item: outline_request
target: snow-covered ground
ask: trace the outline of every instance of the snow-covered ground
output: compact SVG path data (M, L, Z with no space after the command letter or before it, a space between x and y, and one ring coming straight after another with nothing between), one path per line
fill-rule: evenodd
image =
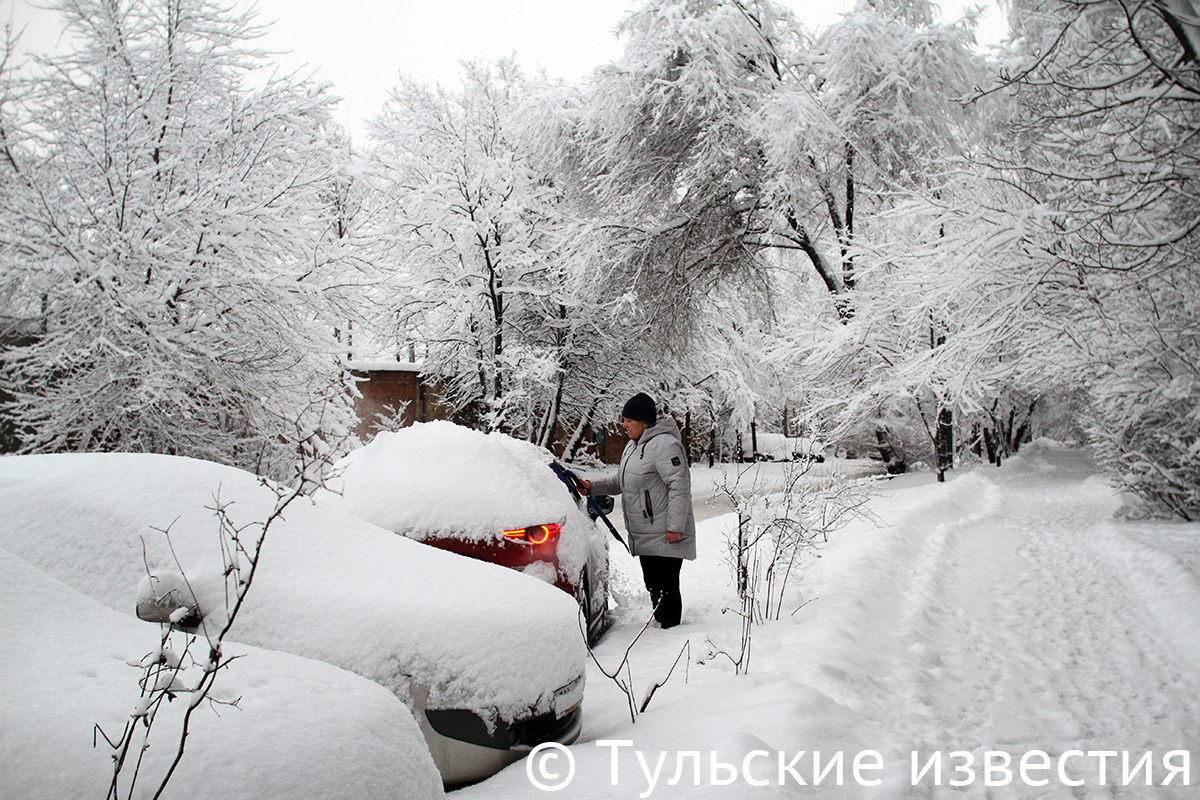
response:
M789 583L779 619L753 627L748 674L738 674L731 660L741 652L741 626L725 550L737 519L719 504L725 469L745 493L778 491L788 467L772 464L694 470L699 525L699 558L683 567L684 619L676 630L642 629L650 611L635 561L612 548L617 622L594 652L602 668L615 672L632 640L626 676L639 704L651 686L672 674L633 723L627 697L594 664L589 666L582 737L566 751L545 750L456 795L464 800L541 797L570 777L562 798L692 797L943 798L1197 798L1200 790L1200 524L1123 522L1113 516L1120 502L1083 453L1040 442L1002 467L958 471L943 485L922 473L871 483L870 519L855 520L812 553ZM37 588L52 580L12 557L2 598L11 651L0 650L5 681L0 700L0 797L84 796L83 785L104 786L103 750L91 750L90 725L98 719L121 719L127 704L116 689L97 695L113 707L106 711L67 702L67 676L128 684L126 661L143 651L114 642L126 635L140 640L149 627L67 591ZM349 797L412 796L417 786L403 784L413 727L394 697L334 668L262 650L262 674L246 672L235 689L248 705L239 730L213 741L240 746L263 735L259 773L220 772L222 796L265 797L303 784L303 797L345 787ZM179 787L199 787L223 755L197 738ZM804 476L812 484L877 468L834 461ZM319 731L318 755L289 764L305 750L269 725L297 733ZM294 699L297 713L331 714L347 731L317 719L294 725L287 707ZM22 738L3 735L5 724L24 720ZM88 653L99 653L100 667L87 666ZM75 740L72 719L86 722ZM60 497L79 503L82 491Z
M682 649L686 656L633 724L625 695L593 665L589 671L583 737L565 753L548 750L456 795L465 799L546 797L530 777L549 787L572 777L562 796L574 798L690 797L779 797L1200 798L1200 524L1120 522L1112 516L1120 503L1084 453L1039 442L1000 469L981 467L952 474L944 485L926 473L880 482L870 505L876 521L857 521L833 536L792 580L781 618L753 629L749 674L739 675L718 649L737 655L741 631L724 546L736 518L726 513L699 524L699 558L683 567L684 619L676 630L647 629L629 653L629 666L637 699L668 673ZM650 612L633 560L613 548L614 584L630 595L617 611L617 623L595 651L601 665L614 670ZM697 493L717 481L697 472Z
M775 461L739 464L693 465L691 472L694 510L698 522L733 511L729 491L743 496L768 494L783 491L789 478L794 477L797 483L812 485L886 475L882 462L866 459L845 459L831 458L821 462L800 463L787 461ZM621 518L618 512L614 518Z

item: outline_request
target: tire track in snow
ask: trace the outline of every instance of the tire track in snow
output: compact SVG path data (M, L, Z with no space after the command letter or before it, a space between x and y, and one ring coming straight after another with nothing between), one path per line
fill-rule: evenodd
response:
M1200 668L1200 576L1177 556L1159 547L1138 540L1166 536L1161 528L1151 531L1140 531L1140 526L1132 523L1120 524L1110 521L1101 527L1097 538L1100 549L1126 581L1128 591L1142 598L1153 614L1163 636L1176 647L1180 656ZM1200 559L1193 554L1192 564L1200 564Z
M951 484L918 489L928 497L913 510L901 511L893 524L840 544L839 557L821 565L820 587L812 590L821 597L822 635L818 647L809 650L811 672L798 672L797 678L865 718L878 721L903 693L905 673L896 666L914 657L908 646L913 640L908 632L933 610L948 540L953 537L956 523L982 517L995 510L978 502L979 493L990 494L972 475ZM874 747L879 735L860 726L857 735L864 747Z
M898 659L901 687L887 725L896 737L890 753L906 775L909 753L965 751L1007 750L1017 760L1029 750L1044 750L1054 757L1069 749L1131 751L1136 756L1149 749L1160 755L1171 749L1200 749L1200 679L1194 666L1160 636L1148 607L1131 590L1121 566L1104 557L1097 545L1098 531L1112 510L1112 500L1083 481L1090 472L1075 459L1040 453L1024 459L1025 469L970 474L985 488L980 504L994 513L969 515L939 526L924 543L925 566L915 574L898 642L910 642L911 657ZM1089 782L1074 793L1056 782L1042 789L1017 785L1001 788L906 787L912 796L1083 797L1196 797L1195 764L1191 787L1130 787L1100 786L1097 760L1072 761L1087 772L1073 776ZM1109 768L1108 783L1120 782L1120 760Z

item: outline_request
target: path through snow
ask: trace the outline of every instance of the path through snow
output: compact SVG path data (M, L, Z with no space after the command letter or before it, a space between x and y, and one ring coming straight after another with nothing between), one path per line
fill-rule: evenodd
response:
M739 640L735 595L724 562L724 539L735 520L727 515L701 523L699 559L683 568L684 626L646 632L630 654L637 692L664 676L682 647L691 649L686 678L678 673L655 695L647 711L631 724L625 697L595 668L589 673L584 738L570 749L577 771L564 797L601 798L656 797L1200 798L1200 525L1118 523L1111 518L1118 501L1083 453L1041 444L999 470L979 467L940 485L918 475L882 485L871 504L877 523L859 522L837 534L792 584L782 619L754 629L750 675L737 675L718 649L734 652ZM609 668L619 662L649 610L637 586L636 565L614 553L617 582L633 594L596 655ZM459 793L465 797L542 797L521 762L490 781ZM769 786L750 786L744 772L730 785L712 786L711 753ZM861 774L882 784L868 788L856 783L852 759L864 751L879 752L881 769ZM1000 765L1008 755L1008 785L985 786L984 758ZM935 785L932 768L913 786L912 761L925 766L942 753L941 786ZM700 751L698 779L688 757L677 785L669 785L682 752ZM779 753L789 762L802 750L795 774L780 788ZM815 778L840 752L843 763L841 786L833 769L815 786ZM1166 753L1188 750L1189 774L1170 772L1185 759L1177 752L1164 767ZM1051 768L1020 773L1022 756L1035 768L1041 751ZM1131 783L1122 772L1137 764L1146 753L1153 754ZM630 742L625 747L597 746L597 740Z

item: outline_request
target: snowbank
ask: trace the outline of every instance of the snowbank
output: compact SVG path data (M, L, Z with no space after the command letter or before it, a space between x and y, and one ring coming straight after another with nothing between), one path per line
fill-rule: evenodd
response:
M228 643L227 652L240 657L216 679L212 696L237 703L237 707L202 705L194 716L184 756L164 796L177 799L270 800L369 798L429 798L442 796L441 781L408 708L377 684L327 664L283 653ZM102 740L93 748L93 724L116 739L138 700L141 669L130 666L158 647L160 628L101 606L6 551L0 550L0 729L0 798L67 798L102 797L112 777L111 749ZM155 723L141 772L139 797L148 797L176 752L184 700L164 705Z

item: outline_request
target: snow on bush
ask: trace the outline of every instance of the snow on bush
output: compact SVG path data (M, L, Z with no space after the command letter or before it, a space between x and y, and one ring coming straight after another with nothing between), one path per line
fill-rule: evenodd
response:
M229 652L240 657L221 675L211 695L223 704L204 704L193 717L186 752L163 797L180 799L267 800L366 798L428 798L442 796L441 781L410 711L377 684L330 665L284 653L227 643ZM138 661L160 645L159 627L110 610L0 548L0 706L5 710L0 719L0 798L101 797L113 774L111 752L102 739L93 748L93 724L118 733L139 702ZM164 704L140 769L143 790L154 786L176 752L183 701Z
M1142 316L1128 319L1116 334L1094 346L1106 357L1097 359L1088 377L1094 415L1091 437L1099 459L1119 476L1122 485L1137 492L1156 507L1189 520L1200 520L1200 339L1197 335L1197 321L1200 317L1200 280L1181 276L1173 281L1148 282Z

